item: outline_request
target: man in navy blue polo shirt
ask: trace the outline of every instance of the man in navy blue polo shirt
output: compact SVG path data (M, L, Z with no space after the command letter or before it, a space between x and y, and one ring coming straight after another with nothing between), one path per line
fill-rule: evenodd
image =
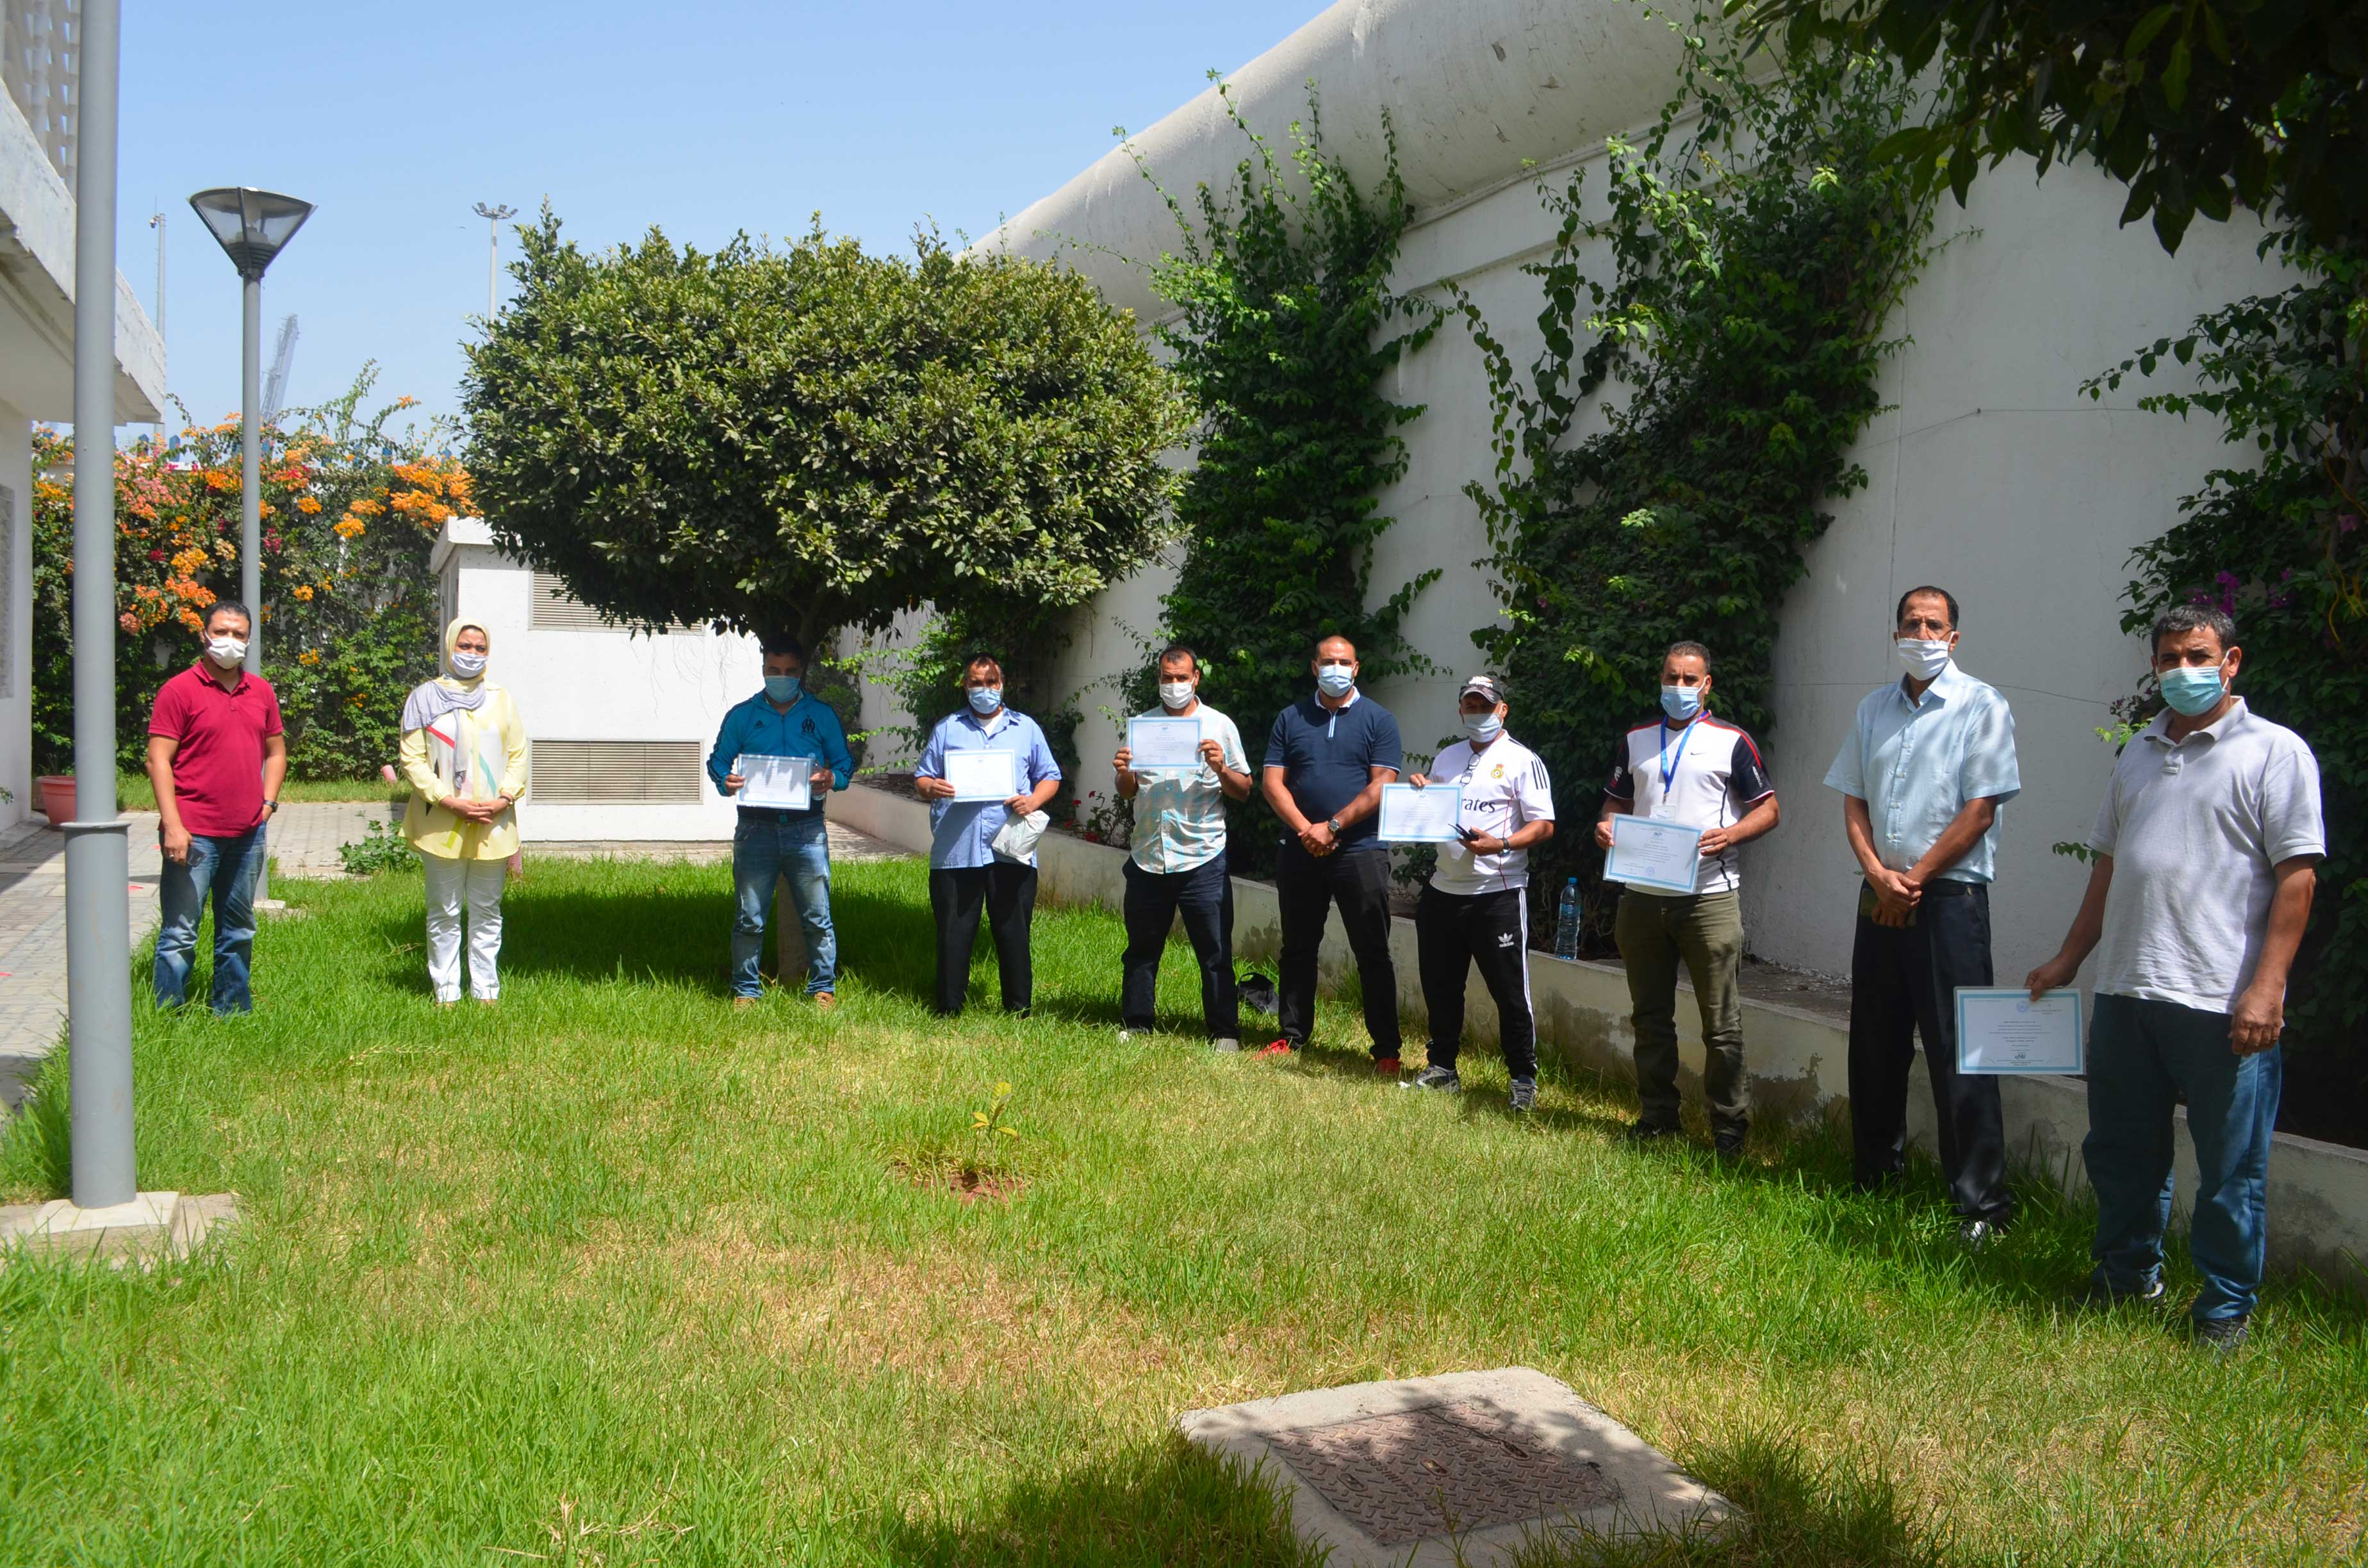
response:
M835 1005L836 940L829 903L830 871L823 802L829 790L849 788L853 763L838 717L825 703L803 688L807 653L797 639L784 635L766 640L763 661L764 689L727 710L706 767L720 793L734 796L746 785L739 762L743 756L813 758L809 808L803 810L740 805L734 846L734 875L736 904L732 944L734 1006L749 1006L760 994L759 962L767 913L777 880L785 874L804 937L808 968L804 993L821 1008Z
M1389 868L1385 849L1374 835L1382 787L1396 779L1404 755L1395 718L1357 690L1357 651L1346 638L1331 634L1317 641L1311 666L1317 690L1277 715L1262 767L1261 792L1285 829L1275 872L1281 938L1278 1016L1282 1036L1260 1054L1275 1055L1304 1047L1312 1028L1319 949L1332 903L1337 901L1360 979L1365 1016L1377 1073L1394 1078L1399 1071L1400 1042L1394 964L1390 953Z

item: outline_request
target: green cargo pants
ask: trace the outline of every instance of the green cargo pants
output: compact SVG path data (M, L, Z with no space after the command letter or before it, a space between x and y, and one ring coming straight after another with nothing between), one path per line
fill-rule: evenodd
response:
M1681 960L1693 983L1706 1049L1704 1092L1709 1119L1714 1131L1741 1132L1748 1127L1748 1079L1744 1066L1739 971L1745 945L1738 893L1733 891L1692 895L1663 895L1624 889L1616 914L1615 933L1630 991L1641 1119L1648 1124L1674 1129L1679 1124L1679 1051L1675 1011L1679 964Z

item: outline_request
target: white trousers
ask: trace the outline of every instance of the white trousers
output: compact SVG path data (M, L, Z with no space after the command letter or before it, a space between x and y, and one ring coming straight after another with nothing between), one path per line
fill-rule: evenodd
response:
M457 1002L461 995L460 960L464 900L466 907L471 990L479 999L491 1000L498 996L497 961L502 934L502 900L507 865L503 860L461 859L422 855L426 879L426 921L428 977L438 1002Z

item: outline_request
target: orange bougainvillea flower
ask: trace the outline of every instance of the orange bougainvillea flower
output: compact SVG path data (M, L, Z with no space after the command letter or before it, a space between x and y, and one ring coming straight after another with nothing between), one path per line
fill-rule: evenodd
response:
M374 499L359 499L349 505L348 511L358 516L368 517L376 516L385 509L383 504Z
M301 602L309 602L313 597L313 588L309 585L300 585L291 589L291 596Z
M333 526L333 531L340 537L350 540L360 536L365 530L365 526L359 518L348 516Z
M239 480L223 471L215 469L203 470L203 481L210 489L220 492L231 491L239 488Z
M295 504L298 509L308 516L319 513L323 508L322 503L315 497L309 495L299 497Z
M321 661L321 653L316 650L308 650L299 654L298 661L300 665L310 666L318 665Z

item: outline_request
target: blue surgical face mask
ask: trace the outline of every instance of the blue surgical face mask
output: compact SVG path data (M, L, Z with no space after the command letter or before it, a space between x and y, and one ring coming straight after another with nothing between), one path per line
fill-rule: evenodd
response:
M966 688L966 698L973 710L981 716L992 715L1002 704L1002 692L1000 687L981 687Z
M1462 716L1462 726L1467 737L1481 745L1491 744L1503 732L1503 720L1494 711L1479 714L1465 714Z
M2180 666L2161 674L2157 680L2166 701L2182 716L2193 717L2208 711L2221 701L2226 693L2226 685L2219 665L2208 666Z
M1660 702L1665 714L1670 719L1682 722L1689 722L1700 711L1702 705L1700 687L1664 685L1660 688Z
M1319 667L1316 679L1319 689L1326 696L1336 699L1346 696L1355 686L1356 675L1353 667L1346 665L1327 665Z
M803 683L801 676L780 676L766 675L764 678L764 687L768 699L775 704L785 705L794 701L802 692Z

